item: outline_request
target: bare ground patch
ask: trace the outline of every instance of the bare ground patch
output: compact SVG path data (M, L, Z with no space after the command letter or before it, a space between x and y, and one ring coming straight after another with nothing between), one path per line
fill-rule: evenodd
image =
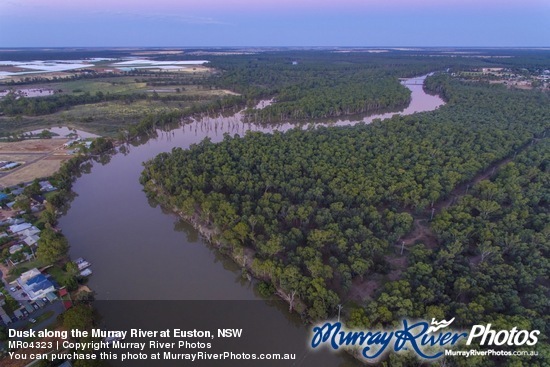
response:
M365 278L364 280L357 278L353 280L352 286L348 295L348 299L358 302L362 302L369 299L372 299L377 289L379 289L382 283L381 275L377 274L369 278Z
M0 161L12 161L22 163L20 167L0 173L0 188L13 186L23 182L28 182L37 178L41 178L50 176L58 170L63 162L71 157L65 151L63 145L69 139L34 139L15 142L4 142L0 143Z
M70 156L54 156L45 158L25 166L18 170L7 174L0 178L0 187L7 187L16 185L22 182L28 182L38 178L48 177L55 173L61 166L62 162L70 158Z
M68 139L33 139L29 140L26 140L14 142L0 142L0 154L5 153L24 153L28 152L37 153L49 153L57 149L62 148L64 143L68 142Z
M434 249L437 245L437 238L433 233L426 219L417 219L414 221L413 230L408 234L402 238L402 242L404 242L405 247L411 246L418 242L422 242L425 246Z

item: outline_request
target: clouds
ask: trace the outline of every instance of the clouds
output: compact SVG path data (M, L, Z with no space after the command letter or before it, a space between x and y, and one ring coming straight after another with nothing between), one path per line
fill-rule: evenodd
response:
M90 15L101 19L110 18L125 18L132 19L135 21L160 22L164 21L173 22L180 22L185 24L204 25L229 25L230 23L210 17L195 16L191 14L181 13L176 12L168 13L155 12L151 13L132 11L115 11L115 12L103 10L90 12Z
M501 1L493 0L257 0L146 0L0 0L0 47L61 46L336 46L547 46L550 41L550 29L547 25L550 14L550 0Z

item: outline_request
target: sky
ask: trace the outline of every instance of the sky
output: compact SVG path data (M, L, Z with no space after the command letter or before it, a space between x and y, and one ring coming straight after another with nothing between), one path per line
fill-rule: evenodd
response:
M148 47L269 46L368 46L374 47L395 46L518 47L550 47L550 0L252 0L0 0L0 47Z

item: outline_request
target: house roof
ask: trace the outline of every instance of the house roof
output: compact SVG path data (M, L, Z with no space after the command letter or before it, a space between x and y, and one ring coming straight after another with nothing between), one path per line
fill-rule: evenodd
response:
M24 237L26 237L36 235L40 233L41 231L37 228L35 226L31 226L31 227L22 231L21 231L20 235Z
M41 195L33 195L32 198L33 199L37 202L41 204L43 204L45 200L45 198ZM1 201L1 197L0 199Z
M21 274L18 280L21 283L26 283L26 281L42 273L36 268L33 268Z
M12 194L16 196L22 194L24 190L24 188L19 188L12 190L11 193Z
M28 280L27 280L26 284L34 293L38 293L54 286L53 285L43 274L40 274Z
M20 223L22 224L18 224L10 226L9 229L12 233L17 233L30 228L33 226L29 223Z
M23 241L29 246L36 244L38 242L39 238L37 235L32 235L24 238Z

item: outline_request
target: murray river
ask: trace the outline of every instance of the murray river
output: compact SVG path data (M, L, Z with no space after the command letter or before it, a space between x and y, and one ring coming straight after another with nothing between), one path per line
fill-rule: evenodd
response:
M192 227L171 213L151 204L146 197L139 182L142 163L162 152L168 152L174 147L186 148L208 137L214 142L222 140L224 133L243 135L247 130L260 131L267 133L277 130L283 131L296 126L289 123L269 126L242 122L240 113L229 117L209 118L189 122L170 132L159 131L158 136L139 146L127 146L125 152L115 154L107 164L94 163L90 173L84 174L74 183L73 190L76 195L67 212L60 220L60 227L71 245L70 254L72 258L85 257L92 265L93 272L88 285L96 292L97 306L103 317L103 327L114 330L118 327L143 327L139 323L146 323L150 329L163 324L184 329L190 321L211 313L226 319L233 318L235 323L246 332L263 333L263 338L257 337L257 352L297 353L297 359L286 365L301 366L346 366L355 364L348 357L324 351L311 351L308 347L310 326L304 324L299 317L288 313L288 305L282 302L263 300L255 291L251 282L243 278L239 267L209 246ZM398 113L405 114L434 110L444 103L439 97L426 94L421 85L425 77L404 81L412 92L410 105L402 111L366 117L356 121L342 120L324 124L334 126L350 125L362 121L369 122L376 118L384 119Z

